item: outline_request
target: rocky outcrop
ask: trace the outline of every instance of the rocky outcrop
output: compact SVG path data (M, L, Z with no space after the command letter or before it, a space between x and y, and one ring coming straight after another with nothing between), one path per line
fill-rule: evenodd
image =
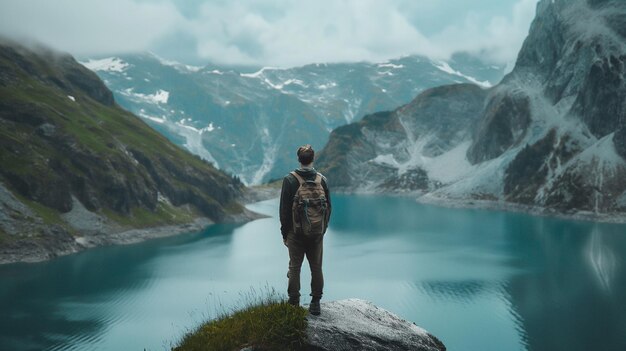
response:
M531 121L530 102L528 96L523 95L505 94L499 95L499 94L490 99L486 108L477 134L472 145L467 153L468 160L473 163L478 163L498 157L511 147L518 144L522 140Z
M380 308L369 302L357 298L321 303L322 312L320 316L309 316L307 329L308 343L307 350L316 351L350 351L363 350L398 351L402 350L425 351L442 351L447 349L443 343L430 333L390 312Z

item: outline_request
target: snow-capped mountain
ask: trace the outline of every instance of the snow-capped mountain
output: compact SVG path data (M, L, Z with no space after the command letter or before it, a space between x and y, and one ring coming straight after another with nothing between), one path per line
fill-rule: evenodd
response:
M434 61L423 57L409 56L381 63L367 63L315 64L287 69L266 67L257 69L237 69L212 65L196 67L168 61L151 54L84 59L83 64L97 73L112 91L120 105L140 116L148 123L176 143L225 170L237 175L247 184L255 184L282 176L295 165L294 150L303 143L310 143L319 149L326 144L330 131L339 126L358 120L367 114L396 107L409 101L425 89L445 84L471 82L487 87L498 82L504 74L504 66L487 65L469 55L458 54L448 61Z
M319 164L333 184L359 190L411 189L424 191L424 200L447 199L467 200L482 199L504 201L567 212L587 211L592 213L625 212L626 206L626 2L618 0L541 0L537 7L537 14L518 57L515 68L495 87L479 91L466 85L455 85L427 90L410 103L390 113L366 116L362 121L336 129L322 153Z

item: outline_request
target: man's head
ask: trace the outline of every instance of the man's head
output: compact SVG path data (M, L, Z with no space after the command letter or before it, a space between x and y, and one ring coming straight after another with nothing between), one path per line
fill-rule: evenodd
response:
M301 165L304 166L309 166L313 163L314 157L314 151L311 145L307 144L298 148L297 153L298 159Z

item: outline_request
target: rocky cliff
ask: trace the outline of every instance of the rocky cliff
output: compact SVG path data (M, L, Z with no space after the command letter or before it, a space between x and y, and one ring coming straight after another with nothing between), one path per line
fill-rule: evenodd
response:
M191 227L212 221L221 221L242 214L244 209L236 202L243 185L236 179L217 170L208 163L173 144L138 118L116 105L112 94L96 75L75 61L71 56L42 48L27 48L3 39L0 48L0 261L35 260L79 250L84 247L114 241L110 235L133 229L158 226L191 224L198 218L205 218ZM116 241L133 241L132 237L127 237Z
M618 0L541 0L537 6L537 13L519 55L515 68L498 85L470 98L461 94L462 86L444 88L451 91L436 111L423 102L433 99L424 93L411 103L391 113L367 117L361 122L335 130L317 165L327 171L330 181L349 189L399 190L418 189L425 193L424 200L447 201L484 199L523 205L565 213L618 214L626 212L626 67L626 2ZM452 134L442 136L441 130L431 126L419 125L390 135L391 125L402 125L402 111L408 109L425 119L445 120L447 116L455 116L449 123ZM442 146L439 155L426 146L434 141ZM376 126L368 125L367 120L379 120ZM459 110L456 106L464 103L469 106Z

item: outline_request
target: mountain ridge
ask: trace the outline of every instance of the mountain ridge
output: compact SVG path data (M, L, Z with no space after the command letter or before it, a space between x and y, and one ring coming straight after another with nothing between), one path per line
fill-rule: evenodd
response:
M493 80L500 80L505 67L487 65L466 54L457 54L449 62L435 61L419 56L408 56L379 63L362 62L358 63L314 64L291 68L264 67L243 72L210 64L204 67L193 67L165 60L150 54L131 55L85 60L84 64L95 70L114 92L116 98L123 106L136 113L171 140L232 173L237 174L246 184L255 184L282 177L285 170L294 167L293 151L304 142L321 147L325 144L331 129L361 118L365 114L394 107L409 101L421 90L446 83Z
M345 187L347 191L399 191L414 190L421 194L420 201L449 204L455 202L464 203L490 201L496 206L528 209L561 214L584 214L589 217L621 216L626 210L626 156L624 152L626 121L626 87L625 83L626 41L622 28L626 20L626 3L614 0L594 1L541 0L537 6L537 13L513 70L497 85L488 89L478 118L472 113L459 116L456 124L470 119L476 122L469 130L471 137L454 142L441 157L456 165L448 170L456 175L455 179L439 184L433 181L433 172L428 169L428 155L421 150L410 152L409 146L427 142L433 133L433 129L411 130L393 140L397 147L389 147L387 142L380 145L371 140L378 153L357 163L361 166L359 170L348 162L341 171L345 174L364 173L372 174L366 187L352 182ZM390 169L386 173L401 175L406 166L412 166L421 180L418 187L402 184L384 187L387 177L376 176L374 170L381 162ZM340 140L348 137L338 129L320 156L320 169L331 170L332 158L338 151L333 145L333 138ZM376 134L378 129L369 130L367 125L357 124L348 129L356 136L358 130ZM356 142L344 144L346 154L360 152ZM443 103L442 108L429 114L433 119L452 110ZM414 108L415 113L428 112L413 102L403 108ZM448 100L450 104L463 97L451 95ZM406 152L412 154L413 163L407 163ZM397 111L388 118L400 120Z

